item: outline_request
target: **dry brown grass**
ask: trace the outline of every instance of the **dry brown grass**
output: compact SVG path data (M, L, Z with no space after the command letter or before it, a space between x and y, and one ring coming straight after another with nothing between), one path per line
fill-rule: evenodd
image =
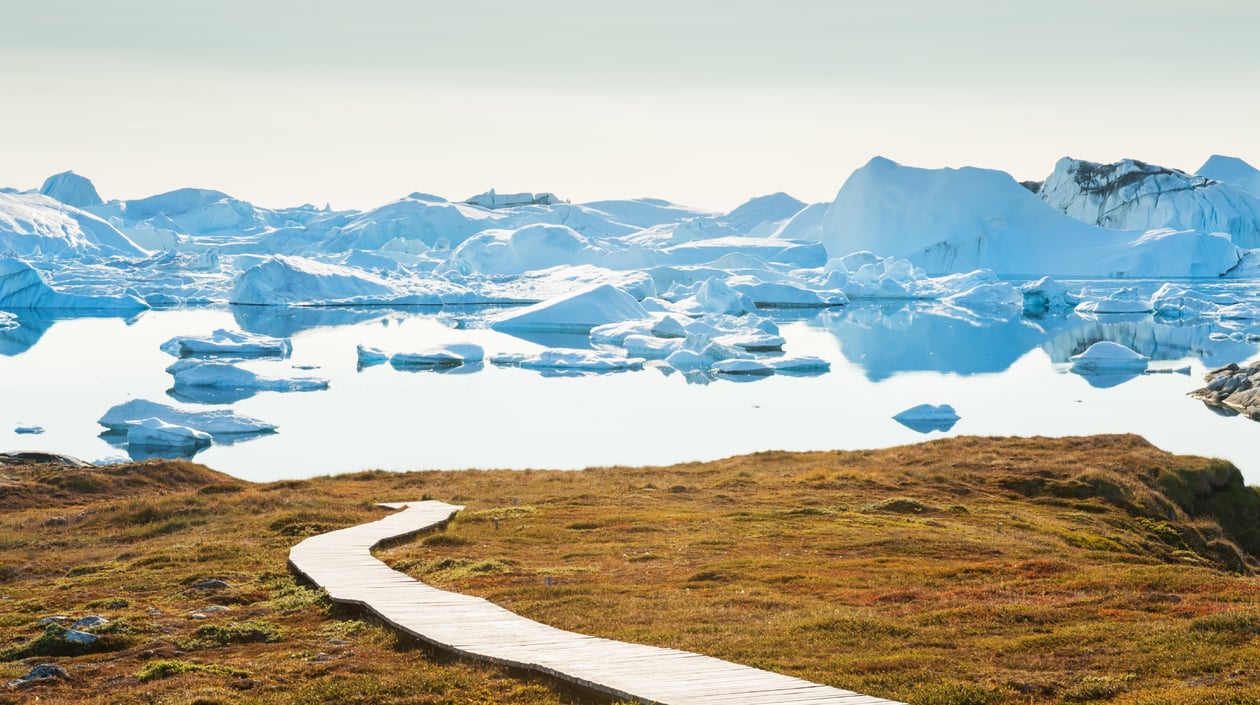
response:
M372 502L432 497L468 506L445 531L381 552L382 559L429 582L486 597L526 616L575 631L696 651L920 705L1108 702L1131 705L1260 703L1260 606L1253 569L1260 546L1260 500L1227 463L1165 454L1131 435L1067 439L953 439L877 452L771 453L663 468L603 468L581 471L366 473L252 486L185 463L157 463L98 471L107 487L51 507L9 508L0 519L0 647L26 645L43 630L34 623L43 615L100 613L115 619L118 652L0 663L0 679L17 678L33 663L54 660L71 670L73 681L0 695L0 702L27 702L33 692L47 702L569 702L583 697L497 670L438 658L398 642L386 630L330 607L319 591L295 584L283 567L286 550L303 536L380 517ZM36 495L68 471L7 471L0 501ZM208 593L189 587L204 576L226 579L233 587ZM233 608L196 621L187 614L211 602Z

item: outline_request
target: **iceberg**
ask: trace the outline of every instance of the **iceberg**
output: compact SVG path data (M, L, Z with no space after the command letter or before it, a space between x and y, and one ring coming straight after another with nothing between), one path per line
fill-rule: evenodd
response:
M1070 358L1073 371L1083 374L1123 371L1145 371L1149 358L1140 354L1125 346L1111 341L1100 341L1091 345L1083 352Z
M286 338L278 338L256 334L218 329L206 337L177 336L162 344L160 349L176 357L225 357L248 358L268 357L287 358L292 352L291 342Z
M144 257L149 254L109 223L90 213L41 194L7 193L0 191L0 252L8 252L23 256L112 256Z
M716 374L736 376L752 376L759 377L773 375L776 369L768 362L758 359L748 358L746 359L729 359L716 362L711 366L711 371Z
M492 356L489 360L495 365L517 366L530 369L584 371L594 372L609 372L641 369L645 361L640 358L630 358L617 354L607 352L586 350L548 349L536 354L504 354Z
M815 356L802 356L794 357L788 356L767 360L777 374L796 376L811 376L829 372L831 367L830 362Z
M893 416L897 422L917 432L925 434L935 431L947 432L955 425L960 418L954 408L948 404L935 405L929 404L921 404L905 410Z
M212 444L211 434L191 428L165 422L160 419L151 417L136 421L128 427L126 436L128 448L155 449L171 449L181 450L201 449Z
M985 268L1004 276L1048 275L1055 276L1154 277L1161 276L1218 276L1237 266L1243 253L1227 237L1196 231L1163 231L1153 238L1140 231L1111 230L1082 222L1054 209L1004 172L970 167L936 170L909 168L878 156L850 176L828 209L824 222L824 246L836 258L862 249L905 259L931 273L945 274Z
M780 234L784 224L806 208L806 204L783 192L753 198L721 217L719 219L746 236L757 238L764 237L788 237Z
M613 269L626 269L643 267L650 263L648 254L640 247L624 245L614 250L610 245L591 240L565 225L539 223L525 226L516 230L486 230L467 239L450 254L449 262L463 274L476 273L488 275L518 275L528 271L541 270L563 265L599 265Z
M1078 314L1146 314L1154 310L1150 299L1143 296L1138 289L1130 287L1095 298L1086 292L1082 292L1080 300L1075 309Z
M22 435L36 435L43 434L45 430L42 426L27 424L18 424L13 431L15 434Z
M630 320L651 318L634 297L618 288L605 284L582 290L533 305L517 311L512 311L491 320L490 328L503 331L526 331L588 334L594 327Z
M173 376L176 390L192 387L229 390L272 391L284 392L311 391L327 389L329 385L328 380L314 377L296 377L286 378L266 376L239 367L229 362L186 358L178 361L167 367L165 371Z
M445 369L480 363L485 359L484 349L474 344L462 344L456 343L413 353L396 353L388 358L390 365L397 369Z
M1050 277L1043 277L1037 281L1024 284L1020 288L1023 300L1023 308L1025 315L1034 316L1042 316L1048 313L1065 311L1073 309L1079 302L1079 297L1069 292L1067 285L1057 281Z
M72 294L54 290L44 279L41 273L23 260L7 257L0 257L0 309L11 311L25 309L109 311L113 312L132 313L148 309L149 305L133 294L125 294L114 296L103 296Z
M1228 233L1236 245L1249 248L1260 247L1260 199L1226 183L1131 159L1109 164L1102 164L1063 157L1038 191L1039 197L1054 208L1080 221L1111 229L1144 231L1157 229Z
M367 272L293 256L278 255L245 271L235 281L229 300L232 304L273 306L282 305L310 305L333 304L355 300L387 301L400 298L402 294L389 283Z
M239 437L273 433L278 429L274 425L227 410L190 411L142 399L135 399L117 405L109 409L98 421L109 433L125 434L131 426L143 419L155 418L177 426L184 426L209 433L217 442Z
M67 205L79 208L101 205L103 201L90 180L71 171L66 171L49 177L45 180L40 189L40 193Z

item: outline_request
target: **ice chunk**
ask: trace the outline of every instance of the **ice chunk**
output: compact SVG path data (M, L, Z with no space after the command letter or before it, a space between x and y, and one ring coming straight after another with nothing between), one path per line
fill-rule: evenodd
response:
M444 369L483 362L485 356L484 351L480 346L473 344L450 344L445 346L412 353L396 353L389 358L390 365L398 369Z
M156 418L174 425L185 426L209 433L215 438L272 433L277 430L274 425L227 410L190 411L142 399L136 399L111 407L97 422L113 433L125 433L131 424L141 419Z
M772 358L767 360L776 373L800 376L822 374L830 371L830 362L816 356L801 356L797 357L788 357Z
M465 274L476 272L489 275L512 275L564 265L596 264L613 269L640 268L651 262L644 248L625 244L615 250L580 234L566 225L537 223L514 230L487 230L469 238L451 253L449 262Z
M657 320L651 327L651 335L661 338L685 338L687 334L686 327L690 323L677 316L671 315L666 315Z
M491 362L498 365L515 365L525 368L606 372L641 369L645 360L639 358L629 358L613 353L589 350L549 349L533 355L517 354L497 355L490 358Z
M213 357L222 356L246 358L261 357L272 357L287 358L293 349L288 338L277 338L244 332L219 329L205 337L178 336L169 340L161 346L162 350L177 357Z
M182 359L167 367L165 371L173 376L175 389L194 387L221 389L290 392L323 390L328 388L329 380L312 377L274 377L262 375L227 362L212 360Z
M360 344L356 346L357 358L357 364L359 369L375 365L383 364L389 360L389 354L384 350L379 348L366 346Z
M732 288L723 281L716 278L712 278L701 283L694 297L696 304L700 311L707 313L738 315L755 311L757 306L751 297Z
M731 359L719 361L712 365L711 371L718 374L737 376L768 376L774 374L775 368L766 361L752 358L745 359Z
M751 277L733 277L728 283L732 289L749 297L757 307L768 308L820 308L844 305L849 302L847 296L842 291L833 291L821 292L784 282L750 281Z
M742 234L753 237L768 237L779 233L785 223L806 208L806 204L782 192L753 198L719 218Z
M14 434L25 435L36 435L44 433L44 428L38 425L18 424L14 429Z
M630 335L624 338L622 344L629 356L650 359L664 359L674 352L681 348L683 343L682 339L674 338L669 339L646 335Z
M128 426L127 433L127 446L148 449L193 449L204 448L212 443L211 434L188 427L165 422L158 418L152 417L138 420Z
M695 265L713 261L730 254L751 254L767 262L789 265L801 268L821 267L827 262L827 251L821 243L789 240L778 238L758 238L730 236L696 240L662 250L662 261L675 265Z
M588 333L597 326L630 320L651 318L634 297L620 289L609 285L598 285L499 316L491 321L491 327L497 330L518 331Z
M1074 308L1079 302L1079 298L1068 291L1068 286L1049 277L1043 277L1037 281L1024 284L1020 289L1023 299L1023 307L1026 314L1036 316L1043 315L1047 313L1064 311Z
M1130 287L1121 289L1113 293L1098 297L1092 297L1082 292L1080 303L1076 306L1077 313L1088 314L1139 314L1152 312L1153 308L1150 299L1142 295L1138 289Z
M398 298L403 294L385 281L364 271L292 256L276 256L243 272L237 279L229 299L230 303L253 305L305 305L332 304L357 299L370 299L376 301L386 301Z
M954 408L948 404L934 405L925 403L905 410L893 416L894 420L911 429L924 434L934 431L947 432L954 426L960 418Z
M1123 371L1144 371L1150 358L1144 356L1121 344L1110 341L1100 341L1091 345L1083 352L1070 358L1073 371L1083 374Z

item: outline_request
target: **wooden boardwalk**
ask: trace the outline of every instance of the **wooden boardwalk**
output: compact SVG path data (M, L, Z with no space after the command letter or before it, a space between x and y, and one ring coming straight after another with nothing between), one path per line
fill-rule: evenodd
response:
M463 507L432 501L382 505L402 511L377 521L311 537L291 549L289 559L291 567L325 589L333 601L362 606L399 630L434 645L471 658L539 672L615 697L665 705L900 705L893 702L684 651L626 643L569 632L534 622L479 598L436 589L390 568L370 555L371 548L386 540L408 536L446 521Z

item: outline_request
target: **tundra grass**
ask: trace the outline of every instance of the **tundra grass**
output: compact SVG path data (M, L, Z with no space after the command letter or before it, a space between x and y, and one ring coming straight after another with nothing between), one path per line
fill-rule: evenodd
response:
M16 653L45 634L44 616L106 615L109 652L28 657L0 662L0 680L16 679L38 662L66 667L71 679L0 693L0 701L203 703L505 703L592 702L592 697L545 681L428 652L358 614L332 606L319 589L299 583L284 569L287 549L305 536L381 517L375 502L433 498L467 506L445 529L378 552L382 560L429 583L486 598L532 619L587 634L695 651L836 686L922 705L1061 703L1260 703L1260 585L1252 574L1260 551L1260 497L1227 462L1166 454L1132 435L1058 439L951 439L873 452L771 453L661 468L595 468L584 471L370 472L267 484L244 483L189 463L149 463L100 469L4 468L0 488L0 648Z

